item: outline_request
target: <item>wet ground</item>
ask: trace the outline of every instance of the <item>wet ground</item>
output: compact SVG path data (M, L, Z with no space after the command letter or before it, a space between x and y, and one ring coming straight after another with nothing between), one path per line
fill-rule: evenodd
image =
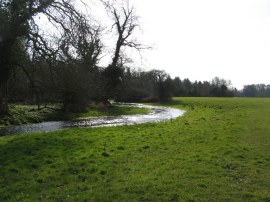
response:
M147 108L151 111L149 114L143 115L139 114L135 115L111 116L90 118L81 118L75 119L71 121L64 121L44 122L40 123L28 124L16 126L12 126L0 129L0 136L16 134L30 133L37 132L45 132L52 131L69 128L93 127L115 126L128 125L153 122L159 122L177 118L178 117L183 115L184 111L182 110L164 107L156 106L151 106L140 104L120 104L123 105L130 105L128 106Z

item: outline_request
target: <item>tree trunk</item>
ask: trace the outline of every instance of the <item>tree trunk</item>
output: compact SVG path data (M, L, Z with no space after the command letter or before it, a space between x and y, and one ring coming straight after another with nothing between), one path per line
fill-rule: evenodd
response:
M8 108L7 95L7 87L4 85L3 84L0 88L0 116L3 115L7 115L9 112Z
M14 40L10 39L6 40L4 40L0 41L0 86L0 116L8 114L9 110L8 109L8 92L7 83L10 75L11 69L11 60L10 62L11 57L11 53L12 47L15 41L15 38Z
M117 42L114 56L111 66L114 68L116 68L118 60L119 60L121 46L122 46L121 42L122 38L120 37L119 37Z

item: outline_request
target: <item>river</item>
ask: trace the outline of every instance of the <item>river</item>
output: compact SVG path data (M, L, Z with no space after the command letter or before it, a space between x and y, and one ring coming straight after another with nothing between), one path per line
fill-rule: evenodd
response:
M147 108L151 112L145 115L140 114L132 115L113 116L95 117L83 118L79 118L69 121L60 121L46 122L27 124L22 125L5 127L0 129L0 136L29 133L38 132L47 132L52 131L69 128L95 127L115 126L130 125L145 123L154 122L159 122L177 118L181 116L186 112L182 110L171 108L158 106L154 106L139 104L131 103L133 104L126 104L122 103L121 105L126 105L134 107Z

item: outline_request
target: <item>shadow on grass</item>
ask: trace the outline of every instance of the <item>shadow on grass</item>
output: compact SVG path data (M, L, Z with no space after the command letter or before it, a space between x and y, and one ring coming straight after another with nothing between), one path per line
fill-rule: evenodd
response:
M50 162L55 158L68 158L74 151L81 147L72 139L68 139L63 137L60 132L54 135L46 134L42 135L38 134L31 134L31 136L26 135L19 138L13 139L6 142L0 144L0 160L1 164L0 169L0 173L6 173L8 176L8 171L16 165L17 169L23 170L27 169L29 171L36 169L42 166L46 161Z

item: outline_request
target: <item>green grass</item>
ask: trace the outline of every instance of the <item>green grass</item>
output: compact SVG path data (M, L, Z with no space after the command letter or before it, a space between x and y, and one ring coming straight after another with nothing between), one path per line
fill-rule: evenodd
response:
M39 111L35 105L14 104L10 106L10 115L4 117L0 117L0 127L3 127L11 125L18 125L30 123L35 123L45 121L69 120L81 117L87 117L110 116L128 115L135 114L145 114L149 113L149 110L145 108L139 108L127 106L121 106L113 105L103 110L98 110L94 107L83 113L71 113L63 112L60 105L52 105L48 108L43 108Z
M168 122L116 127L73 129L47 133L40 133L0 137L0 201L161 201L270 201L270 99L224 98L175 98L168 106L188 110L183 117Z
M114 105L105 110L90 110L84 113L71 113L67 115L68 119L69 117L72 118L87 117L91 117L108 116L115 116L126 115L141 114L145 114L149 113L149 109L143 108L139 108L128 106L120 106ZM65 114L64 116L66 116Z

